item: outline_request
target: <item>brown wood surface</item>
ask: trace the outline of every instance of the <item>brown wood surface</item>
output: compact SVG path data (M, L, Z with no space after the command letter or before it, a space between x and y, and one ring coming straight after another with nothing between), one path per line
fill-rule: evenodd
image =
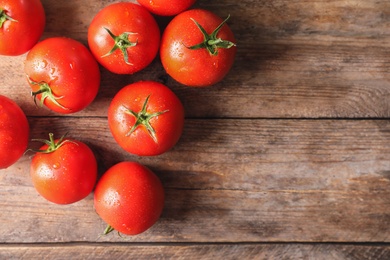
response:
M28 153L10 168L0 171L0 259L207 259L390 259L390 223L390 5L390 1L328 0L241 0L198 0L195 6L210 10L224 18L230 13L229 25L238 39L238 51L235 64L228 76L220 83L209 88L197 89L182 86L166 75L158 58L145 70L134 75L113 75L102 68L102 82L98 96L88 108L75 114L64 116L34 106L23 71L24 55L17 57L0 57L0 93L14 99L28 116L32 138L46 138L49 131L59 135L69 131L69 135L87 143L97 155L100 175L114 163L125 160L134 160L149 166L162 179L167 195L164 211L158 223L145 233L134 237L113 235L100 236L105 224L93 210L93 195L72 205L62 206L47 202L35 192L29 176L29 166L32 154ZM111 99L117 91L127 84L142 79L155 80L166 83L181 98L186 110L185 130L179 143L168 153L155 157L138 157L124 152L115 142L108 129L106 113ZM115 1L102 0L66 1L42 0L48 18L43 38L54 36L68 36L86 43L86 33L93 16L103 7ZM170 19L157 17L162 29Z
M128 244L118 243L114 244L100 243L73 243L68 244L21 246L0 246L0 258L9 260L18 259L53 259L64 260L73 259L76 255L80 259L92 260L115 259L181 259L185 260L190 259L265 259L276 260L299 259L333 260L374 259L389 259L390 255L390 248L387 246L372 246L360 245L356 246L336 244L331 245L327 244L258 244L167 244L156 244L152 245L138 244Z

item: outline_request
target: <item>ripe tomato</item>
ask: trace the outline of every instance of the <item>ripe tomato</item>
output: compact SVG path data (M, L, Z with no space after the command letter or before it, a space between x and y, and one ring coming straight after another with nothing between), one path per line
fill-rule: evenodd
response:
M87 48L81 43L73 39L62 37L56 37L54 38L49 38L37 44L31 49L26 58L24 65L24 69L28 79L34 97L34 101L38 100L52 110L59 113L66 114L78 112L86 107L93 101L97 94L100 84L100 73L98 64Z
M90 49L99 63L104 67L110 71L117 74L132 74L141 70L148 66L156 56L159 48L160 38L160 30L156 21L152 15L142 6L129 2L113 3L105 7L95 16L88 29L88 41Z
M26 117L24 113L20 107L12 100L7 97L0 95L0 170L8 167L15 163L22 156L26 150L28 144L29 132L29 125Z
M164 0L137 0L140 4L146 8L152 13L163 16L171 16L176 15L186 10L196 2L196 0L168 0L170 1Z
M63 138L54 140L53 134L50 134L50 140L37 140L46 143L37 152L34 156L31 163L31 175L33 184L38 193L47 200L57 204L70 204L78 201L89 195L92 191L95 185L97 177L97 162L93 153L89 147L80 141Z
M182 104L178 97L167 87L160 83L152 81L141 81L126 86L117 93L110 104L108 112L108 121L111 132L118 144L125 150L133 154L148 156L161 154L172 148L177 142L182 134L184 123L184 109Z
M164 204L164 189L158 177L148 168L136 162L121 162L111 167L101 178L96 186L94 194L94 204L97 214L111 227L104 232L107 233L114 229L124 234L131 235L135 235L144 232L156 223L162 212Z
M45 25L45 12L40 0L28 0L30 1L22 0L0 0L0 55L14 56L23 54L32 48L38 41L43 33Z
M177 81L185 85L197 87L203 87L212 85L222 80L230 70L233 64L236 51L234 34L226 24L228 18L224 21L210 11L199 9L184 11L178 15L169 23L164 32L162 38L160 51L161 61L166 72Z

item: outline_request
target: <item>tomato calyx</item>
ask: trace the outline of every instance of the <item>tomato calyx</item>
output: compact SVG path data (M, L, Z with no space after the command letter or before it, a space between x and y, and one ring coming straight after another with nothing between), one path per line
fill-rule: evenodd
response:
M38 91L32 92L31 93L31 94L34 98L34 102L37 106L37 100L36 102L37 96L37 95L42 94L40 101L40 106L42 107L46 98L47 98L53 102L55 104L61 108L65 110L70 110L70 109L65 107L58 102L57 100L63 98L63 96L55 96L50 87L49 84L43 81L41 82L36 82L29 78L29 83L32 85L38 85L40 89Z
M5 10L1 9L0 10L0 28L2 28L4 22L8 20L14 22L19 22L6 14Z
M66 143L70 142L73 143L78 144L64 137L68 136L67 135L67 133L66 133L56 142L54 138L54 134L53 133L49 133L49 140L43 139L32 139L32 141L36 141L41 142L47 145L49 147L45 150L39 149L28 149L34 152L47 154L53 152L57 150Z
M128 38L128 36L133 34L137 34L138 33L130 32L125 32L121 34L118 36L114 35L108 28L104 28L115 42L115 43L112 49L106 54L100 57L102 57L102 58L110 55L118 49L123 53L124 57L125 63L129 65L133 65L133 64L129 62L129 59L127 50L128 48L136 46L138 44L138 40L137 38L136 42L131 42Z
M116 230L110 225L108 223L105 229L101 235L102 236L108 235L110 233ZM118 231L117 232L118 236L122 237L121 233Z
M115 230L111 225L107 225L107 226L104 231L103 234L104 235L106 235L110 233Z
M208 50L208 52L212 55L218 55L218 48L223 48L228 49L234 46L236 46L236 44L230 41L224 40L220 38L217 38L217 35L220 30L230 17L230 13L227 18L210 34L208 34L204 28L194 19L190 18L196 25L204 36L204 41L201 43L192 46L186 47L192 50L204 49L204 48Z
M125 107L126 110L125 113L132 115L136 118L135 124L132 127L126 135L126 136L130 136L139 126L143 125L147 129L149 134L156 144L157 142L158 144L157 136L156 138L156 133L150 122L151 119L169 111L170 110L166 110L154 113L148 113L147 110L147 106L150 96L151 95L148 95L144 103L141 111L137 113Z

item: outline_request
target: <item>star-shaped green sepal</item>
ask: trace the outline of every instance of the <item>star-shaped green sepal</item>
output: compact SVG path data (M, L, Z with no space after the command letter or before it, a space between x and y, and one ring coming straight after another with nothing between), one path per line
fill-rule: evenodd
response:
M58 100L64 97L62 96L55 96L51 88L48 83L44 82L36 82L29 78L28 79L29 83L32 85L37 85L39 86L39 90L34 92L31 92L31 94L34 98L34 102L37 106L37 100L36 102L37 95L42 94L40 101L40 106L42 107L44 103L45 99L49 99L51 101L56 105L61 108L65 110L69 110L69 109L60 104L57 100Z
M128 39L129 35L136 34L138 33L129 32L125 32L121 34L118 36L114 35L108 28L104 28L111 37L115 42L115 43L111 50L106 54L100 57L106 57L110 55L118 49L121 51L124 57L125 63L129 65L133 64L129 62L129 58L127 50L128 48L136 46L138 43L138 38L136 42L132 42Z
M157 136L156 138L156 133L150 122L151 119L169 111L170 110L159 111L161 112L149 113L147 110L147 105L149 101L150 95L146 97L146 99L140 112L136 112L129 109L125 107L126 111L125 112L135 117L136 121L132 127L126 135L126 136L130 136L139 126L143 126L147 129L149 134L156 144L157 142L158 144Z
M43 139L33 139L30 141L36 141L41 142L47 145L47 149L46 150L34 149L29 149L25 152L30 151L38 153L42 153L46 154L51 153L59 149L60 147L69 142L72 143L77 144L77 143L68 139L65 139L67 135L67 133L64 134L61 138L56 141L54 138L54 134L53 133L49 133L49 140Z
M218 38L217 39L217 34L218 34L220 30L230 17L230 15L210 34L208 34L204 28L195 20L192 17L191 19L196 25L202 33L204 37L204 41L198 44L188 47L190 49L195 50L204 48L208 50L208 52L212 55L216 55L218 54L218 50L219 48L223 48L227 49L237 45L236 44L232 42Z
M0 28L2 28L4 22L8 20L14 22L19 22L8 15L6 14L5 10L1 9L0 10Z

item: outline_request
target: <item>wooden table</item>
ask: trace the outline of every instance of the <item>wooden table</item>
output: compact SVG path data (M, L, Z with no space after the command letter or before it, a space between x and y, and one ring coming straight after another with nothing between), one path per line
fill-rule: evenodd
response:
M23 156L14 166L0 172L0 259L150 259L154 258L201 259L390 259L390 5L390 1L356 0L273 0L199 0L195 6L210 10L222 17L232 14L229 23L238 40L238 52L234 67L224 81L210 88L196 89L182 86L167 76L157 59L145 70L134 75L117 76L102 69L101 89L95 101L84 111L66 117L35 106L23 72L24 55L17 57L0 57L0 92L16 101L27 114L31 128L31 138L46 138L49 131L59 135L69 131L69 136L85 142L93 149L98 159L100 174L118 161L133 160L149 166L161 179L166 190L166 204L160 221L145 233L133 237L116 235L100 236L106 225L93 210L93 194L73 205L61 206L47 202L35 192L29 176L30 155ZM186 110L185 131L178 144L168 153L155 157L137 157L124 152L115 142L108 129L106 111L111 98L125 85L143 79L163 81L181 98ZM98 11L113 1L104 0L66 1L42 0L47 16L47 24L43 38L54 36L68 36L86 43L88 24ZM170 20L158 18L162 27Z

